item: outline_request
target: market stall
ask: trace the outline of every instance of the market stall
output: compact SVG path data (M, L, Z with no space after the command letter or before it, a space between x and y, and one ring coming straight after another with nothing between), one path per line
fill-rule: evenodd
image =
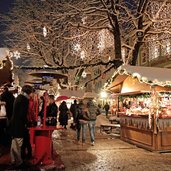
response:
M171 69L133 66L125 65L120 67L119 67L112 77L110 81L105 85L105 89L112 92L119 100L118 105L118 113L120 118L121 130L121 139L123 140L152 151L171 151L171 76Z

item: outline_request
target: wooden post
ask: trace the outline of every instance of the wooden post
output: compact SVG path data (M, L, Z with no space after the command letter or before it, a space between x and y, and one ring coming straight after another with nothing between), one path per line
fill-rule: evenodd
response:
M153 126L154 134L157 134L157 126L158 112L158 98L157 93L155 87L156 86L152 86L151 88L151 92L152 106L152 110L154 114L153 117Z

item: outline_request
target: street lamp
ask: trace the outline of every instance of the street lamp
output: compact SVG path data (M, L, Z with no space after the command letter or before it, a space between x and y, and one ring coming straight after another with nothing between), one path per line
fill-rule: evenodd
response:
M103 91L99 94L101 95L101 99L102 97L103 99L107 97L107 93L104 91Z

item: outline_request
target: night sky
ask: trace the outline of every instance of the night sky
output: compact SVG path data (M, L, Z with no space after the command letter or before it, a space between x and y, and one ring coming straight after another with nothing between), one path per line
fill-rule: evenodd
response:
M0 0L0 11L1 13L4 12L2 13L7 12L10 8L10 7L15 0Z
M12 6L12 4L16 1L14 0L0 0L0 13L6 14L8 12ZM0 36L0 47L3 47L3 42L4 38L1 34ZM1 26L0 27L0 34L4 28Z

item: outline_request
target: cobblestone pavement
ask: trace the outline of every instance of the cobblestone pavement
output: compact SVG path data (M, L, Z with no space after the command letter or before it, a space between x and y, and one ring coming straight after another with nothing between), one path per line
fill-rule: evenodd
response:
M100 133L99 127L100 123L104 121L104 118L100 118L100 122L97 120L96 136L95 145L91 146L89 137L89 133L87 129L87 136L86 143L83 147L81 143L79 145L75 143L76 132L68 127L68 130L62 130L54 131L53 136L53 145L54 153L58 155L58 159L61 158L62 162L59 161L57 167L51 169L46 167L42 167L36 168L32 167L25 169L25 171L38 170L76 171L171 171L171 153L164 153L150 152L141 148L136 147L136 146L123 141L119 138L118 134L115 134L117 131L111 134L108 134L104 132ZM8 165L10 161L9 151L7 155L0 156L0 171L5 169ZM59 169L64 163L65 169ZM2 167L1 163L2 164L6 162L6 167ZM55 162L58 160L56 158ZM3 163L2 158L4 161Z
M123 141L117 136L113 134L100 133L99 128L96 128L96 138L95 145L91 146L89 138L89 134L87 134L87 140L84 146L76 144L75 141L76 134L75 131L70 129L56 132L55 131L53 135L54 141L54 150L60 155L65 167L65 171L171 171L171 153L164 153L150 152L141 148L135 146Z

